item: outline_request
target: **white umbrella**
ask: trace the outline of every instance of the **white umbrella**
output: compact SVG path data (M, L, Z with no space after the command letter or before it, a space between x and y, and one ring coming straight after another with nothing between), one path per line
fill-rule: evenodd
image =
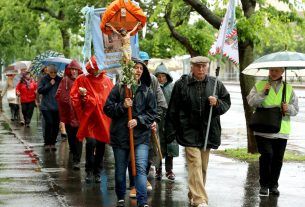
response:
M280 67L286 68L285 69L285 76L290 76L294 77L305 76L305 54L296 52L282 51L283 52L279 52L273 53L263 56L256 60L245 68L242 72L242 73L246 75L261 76L268 76L269 74L269 68Z

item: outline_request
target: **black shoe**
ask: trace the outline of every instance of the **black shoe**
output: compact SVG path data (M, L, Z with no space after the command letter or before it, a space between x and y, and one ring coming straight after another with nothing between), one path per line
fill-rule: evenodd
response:
M87 172L87 174L85 179L88 183L89 182L92 180L93 174L92 172Z
M67 134L61 133L61 140L62 142L67 140Z
M158 180L161 180L162 178L162 168L159 168L157 169L156 170L155 178Z
M124 207L125 205L125 201L123 200L118 200L117 203L116 207Z
M80 162L73 162L73 169L76 170L80 170Z
M101 183L101 179L100 175L95 175L95 183Z
M143 205L138 205L138 207L149 207L149 205L145 204L141 204Z
M272 187L269 189L270 195L279 196L280 194L279 189L278 191L277 187Z
M50 152L50 145L45 145L44 148L45 153L46 152Z
M50 147L51 151L55 152L56 150L56 149L55 145L50 145Z
M261 187L259 191L259 196L268 196L268 188L266 187Z

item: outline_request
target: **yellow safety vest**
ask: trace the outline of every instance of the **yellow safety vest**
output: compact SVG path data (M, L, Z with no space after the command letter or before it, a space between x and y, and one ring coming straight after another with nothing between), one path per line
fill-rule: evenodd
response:
M269 91L269 94L267 95L262 103L263 108L264 107L281 106L282 99L283 83L281 83L281 86L277 94L275 92L273 88L271 87ZM290 122L290 116L283 116L282 119L280 132L278 133L285 134L289 134L291 129ZM261 92L263 91L266 84L267 84L267 80L263 80L261 81L260 81L255 85L257 92ZM290 84L286 84L286 100L288 103L291 98L293 89L291 85Z

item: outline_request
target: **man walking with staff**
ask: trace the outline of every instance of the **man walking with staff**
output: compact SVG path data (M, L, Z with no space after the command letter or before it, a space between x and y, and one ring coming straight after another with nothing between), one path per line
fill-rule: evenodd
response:
M191 58L191 74L183 76L175 83L168 109L166 122L167 138L169 143L176 139L179 144L185 147L186 157L188 168L188 183L189 191L188 195L191 205L201 207L208 206L208 197L205 189L205 185L210 149L217 149L220 144L221 129L220 120L220 115L224 114L230 107L231 103L229 94L222 82L217 81L216 93L213 97L213 90L216 79L207 74L210 60L206 57L200 56ZM209 111L211 106L213 107L211 121L207 143L207 149L204 150L205 137L208 126Z

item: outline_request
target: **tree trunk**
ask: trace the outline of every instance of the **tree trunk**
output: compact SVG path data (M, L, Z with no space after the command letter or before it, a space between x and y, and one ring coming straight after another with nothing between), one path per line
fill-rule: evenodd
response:
M257 152L257 148L255 138L253 132L249 129L248 125L253 109L249 106L246 98L255 83L255 77L251 76L244 75L241 73L244 68L249 65L249 63L253 62L253 51L254 47L252 42L246 41L248 42L239 42L239 47L240 71L240 84L243 103L245 114L246 123L247 131L248 151L250 153L255 153Z
M64 29L60 28L61 36L62 36L63 46L63 52L65 56L66 57L70 57L70 35L66 29Z

